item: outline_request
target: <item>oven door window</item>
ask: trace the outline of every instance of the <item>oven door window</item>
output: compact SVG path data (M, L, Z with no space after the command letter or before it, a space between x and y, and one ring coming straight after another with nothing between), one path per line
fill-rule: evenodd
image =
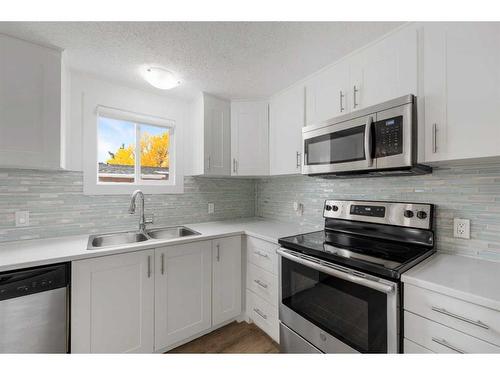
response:
M383 293L315 270L282 257L282 304L286 306L323 330L360 352L365 353L387 353L387 295Z
M364 141L365 125L362 125L340 131L330 133L304 140L304 144L306 157L306 164L311 165L332 164L363 160L365 160L365 152Z

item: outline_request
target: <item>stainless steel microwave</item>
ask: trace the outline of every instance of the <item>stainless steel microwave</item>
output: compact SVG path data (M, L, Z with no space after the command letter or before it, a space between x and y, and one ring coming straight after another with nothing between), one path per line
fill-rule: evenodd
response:
M432 172L431 168L417 163L417 136L416 101L414 95L408 95L399 98L326 121L320 124L303 127L303 157L302 174L315 175L326 177L352 177L423 174Z

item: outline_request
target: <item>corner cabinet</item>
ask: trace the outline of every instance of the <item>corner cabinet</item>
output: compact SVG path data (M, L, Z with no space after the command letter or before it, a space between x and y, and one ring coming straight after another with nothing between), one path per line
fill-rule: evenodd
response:
M153 274L154 250L148 250L77 261L72 263L71 331L71 352L76 353L153 353L154 321L154 278Z
M305 123L305 88L301 85L296 85L272 97L270 101L269 142L270 170L270 175L276 175L297 174L301 173L302 157L302 128Z
M500 127L497 122L500 117L500 41L500 23L489 23L445 22L441 23L423 23L423 91L425 115L425 162L500 156L500 149L498 142L500 135Z
M231 175L236 176L261 176L269 174L269 115L268 117L269 106L266 101L233 101L231 104L231 158L232 162Z
M60 51L44 47L0 34L0 167L59 169L61 165L61 126L62 56Z

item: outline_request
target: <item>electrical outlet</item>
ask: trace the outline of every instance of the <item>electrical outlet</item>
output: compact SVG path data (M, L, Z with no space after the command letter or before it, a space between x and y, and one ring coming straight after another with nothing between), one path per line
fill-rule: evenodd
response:
M208 214L214 214L215 208L215 207L214 203L208 203Z
M29 211L18 211L16 212L15 213L15 226L18 227L22 227L29 226Z
M467 219L454 218L453 225L454 233L454 237L459 238L470 239L470 221L471 220Z

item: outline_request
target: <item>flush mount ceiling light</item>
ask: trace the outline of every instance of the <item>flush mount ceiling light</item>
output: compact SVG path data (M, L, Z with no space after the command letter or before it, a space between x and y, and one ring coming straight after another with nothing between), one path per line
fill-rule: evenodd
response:
M145 80L153 86L159 89L166 90L171 89L178 86L180 82L173 74L173 73L165 69L157 67L147 67L144 72L144 76Z

